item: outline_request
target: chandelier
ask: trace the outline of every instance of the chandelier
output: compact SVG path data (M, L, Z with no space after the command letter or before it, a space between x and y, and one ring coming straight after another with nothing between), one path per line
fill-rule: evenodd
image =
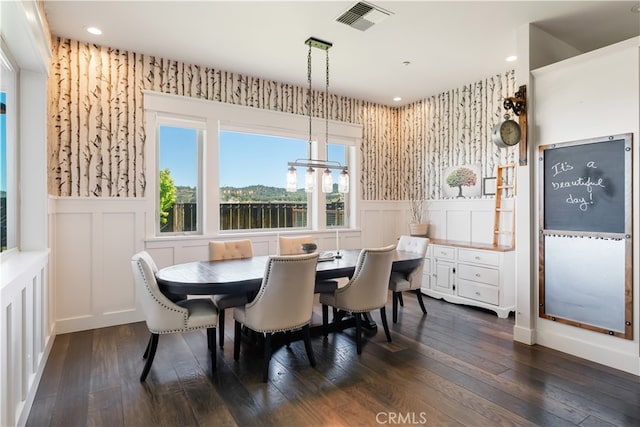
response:
M304 42L309 47L307 58L307 75L308 89L306 106L309 119L308 159L297 159L292 162L288 162L288 167L286 190L290 192L297 192L297 174L296 167L306 167L305 182L305 192L314 192L316 176L315 172L316 168L324 171L322 175L322 190L325 194L333 192L333 181L332 170L340 170L338 186L338 191L342 193L349 193L349 180L348 167L342 165L338 162L328 160L328 146L329 142L328 133L329 125L328 120L328 106L329 70L329 56L328 49L332 47L332 43L324 41L311 37ZM317 48L326 51L326 79L324 104L325 126L325 141L326 155L324 160L312 158L312 114L311 109L313 98L311 74L311 68L312 48Z

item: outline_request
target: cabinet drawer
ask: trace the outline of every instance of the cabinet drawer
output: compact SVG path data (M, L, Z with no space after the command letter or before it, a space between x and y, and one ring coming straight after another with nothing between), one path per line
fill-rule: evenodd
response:
M455 248L442 246L434 245L432 253L433 257L444 259L453 260L455 259Z
M461 279L460 278L458 285L458 295L467 298L495 305L499 305L499 288Z
M477 282L481 282L489 285L498 286L499 284L499 271L496 269L465 264L459 264L458 267L459 278Z
M490 251L486 251L463 249L459 249L458 256L459 261L476 263L495 266L499 266L500 262L500 257L499 253Z

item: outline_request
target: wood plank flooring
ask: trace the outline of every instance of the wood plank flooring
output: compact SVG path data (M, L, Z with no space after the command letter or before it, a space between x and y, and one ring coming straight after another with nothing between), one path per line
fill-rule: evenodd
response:
M400 309L398 324L391 324L393 343L387 343L381 326L376 334L367 336L361 357L357 355L352 330L312 339L318 366L310 368L302 341L277 351L271 362L269 383L261 382L261 352L243 345L239 363L233 361L233 323L231 310L227 310L225 350L218 352L216 373L211 375L205 332L161 336L155 361L145 384L138 382L149 332L143 322L57 336L26 426L352 426L403 425L454 426L640 426L640 378L546 348L512 342L513 318L499 319L494 314L425 297L428 315L423 317L414 295L405 294L405 307ZM313 323L321 323L319 305ZM386 307L390 321L391 304ZM372 316L379 322L378 312Z

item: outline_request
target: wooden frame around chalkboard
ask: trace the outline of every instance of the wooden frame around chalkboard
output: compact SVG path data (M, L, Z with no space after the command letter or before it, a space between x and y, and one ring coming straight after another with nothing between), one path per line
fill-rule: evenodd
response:
M539 173L539 219L540 223L539 236L539 317L582 328L626 339L633 339L633 267L632 244L632 220L633 216L632 189L633 142L631 133L623 134L556 144L542 145L538 147ZM545 243L546 237L584 238L584 244L588 245L591 240L624 240L624 246L624 266L624 330L613 330L599 325L547 313L546 308L547 296L545 292ZM545 228L545 155L549 150L585 146L580 148L585 152L590 148L588 144L613 142L619 145L622 139L623 160L619 170L613 172L624 174L622 180L624 187L624 220L623 229L619 229L621 224L610 226L616 230L605 230L601 231L587 228L594 228L593 224L585 225L586 230L579 230L580 226L571 221L571 230ZM556 163L553 170L557 175L558 168L563 166ZM590 186L589 196L593 198L593 190ZM587 166L583 166L581 170L590 171ZM578 181L573 180L570 185L577 185ZM568 196L565 202L573 203ZM620 203L623 198L619 197L616 203ZM559 185L555 184L552 189L557 189ZM605 181L601 188L607 188ZM621 176L616 176L616 180L620 180ZM572 161L573 157L567 157Z

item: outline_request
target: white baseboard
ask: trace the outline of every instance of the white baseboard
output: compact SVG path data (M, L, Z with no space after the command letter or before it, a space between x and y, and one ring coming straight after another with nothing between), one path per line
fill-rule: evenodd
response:
M513 340L517 342L523 343L529 345L535 344L535 330L518 326L514 326L513 331Z
M637 353L616 351L615 346L584 341L565 334L553 333L546 331L543 333L538 333L536 337L536 344L547 347L620 370L636 375L640 376L640 359ZM620 339L615 337L611 339Z
M128 310L126 311L110 313L97 316L84 316L56 320L56 334L75 332L113 326L137 322L144 321L144 315L136 310Z

